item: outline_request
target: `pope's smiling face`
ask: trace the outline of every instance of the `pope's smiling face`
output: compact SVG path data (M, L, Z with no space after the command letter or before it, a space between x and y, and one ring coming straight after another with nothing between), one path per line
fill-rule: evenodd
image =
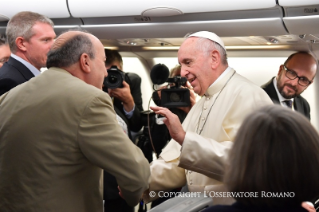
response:
M206 53L202 50L198 48L197 41L198 38L194 37L190 37L184 41L180 48L178 52L178 60L181 66L181 76L187 78L194 90L194 92L201 96L205 93L209 86L216 80L212 73L212 67L210 53Z

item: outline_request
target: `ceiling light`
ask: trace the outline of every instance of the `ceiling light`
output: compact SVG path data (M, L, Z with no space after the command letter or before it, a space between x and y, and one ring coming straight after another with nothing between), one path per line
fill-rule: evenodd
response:
M118 50L118 47L112 46L104 46L105 49Z
M228 50L243 50L260 49L289 49L290 46L288 45L251 45L249 46L226 46L224 47ZM181 47L174 46L175 47L171 46L167 47L141 47L145 50L177 50Z
M78 25L55 25L54 28L57 29L76 29L81 27Z
M141 47L145 50L177 50L181 47L179 46L165 46L167 47L162 46L160 47Z
M243 50L260 49L288 49L291 47L288 45L252 45L250 46L226 46L226 49L229 50Z

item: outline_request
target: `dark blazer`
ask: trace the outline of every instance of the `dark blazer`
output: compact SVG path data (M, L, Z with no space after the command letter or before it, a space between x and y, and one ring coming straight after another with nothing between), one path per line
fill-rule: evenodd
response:
M118 184L115 177L106 171L104 171L104 188L103 192L104 200L110 200L114 199L121 198L119 195ZM128 136L132 141L132 137L130 131L128 120L124 113L121 110L114 106L114 109L117 115L120 116L127 126L128 132ZM126 204L124 200L123 204Z
M17 60L12 57L10 57L8 61L0 68L0 96L18 85L23 83L31 79L34 75L26 66Z
M120 116L126 124L128 129L128 135L131 140L132 138L130 131L138 132L143 126L141 121L140 112L143 111L142 103L141 84L141 78L137 74L133 73L125 73L125 81L129 84L132 96L134 100L135 105L135 109L131 118L129 120L126 116L121 101L115 97L113 103L116 114ZM123 199L119 195L118 184L114 176L105 171L104 172L104 199L106 200ZM102 89L107 92L107 88L105 87ZM126 204L124 201L122 204Z
M294 98L294 109L299 112L305 116L310 120L310 108L309 104L306 99L299 95ZM274 76L270 81L265 84L261 86L266 92L275 104L280 104L279 101L279 99L277 93L273 84L273 82Z
M203 211L204 212L304 212L308 211L301 207L301 202L300 205L295 207L289 206L274 208L262 207L250 206L246 206L240 203L236 202L232 205L220 205L212 206Z
M141 80L140 76L134 73L126 73L125 76L125 81L129 84L131 92L131 94L134 100L135 105L135 109L131 118L127 119L130 127L131 132L132 131L137 132L141 129L143 125L142 125L140 112L143 111L142 101L141 86ZM114 107L117 107L125 116L125 114L122 103L119 99L115 98L114 101Z

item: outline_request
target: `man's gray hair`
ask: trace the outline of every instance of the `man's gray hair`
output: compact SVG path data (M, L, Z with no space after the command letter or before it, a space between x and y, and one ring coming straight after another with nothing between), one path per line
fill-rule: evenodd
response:
M18 13L12 17L9 21L7 25L6 31L7 41L12 52L14 53L17 51L17 47L15 42L16 38L21 37L22 37L27 41L31 40L30 39L34 34L34 33L32 29L35 24L39 22L51 25L53 28L54 24L51 19L43 15L36 13L28 11L24 11Z
M67 41L60 47L56 49L51 49L48 54L47 61L47 68L53 67L64 68L68 67L78 62L80 58L83 53L87 53L91 59L95 59L95 51L93 47L93 44L89 36L85 34L79 34L71 38Z

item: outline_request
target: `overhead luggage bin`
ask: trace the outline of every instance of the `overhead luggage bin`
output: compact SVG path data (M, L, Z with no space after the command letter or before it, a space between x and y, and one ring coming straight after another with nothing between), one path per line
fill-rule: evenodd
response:
M315 5L295 6L284 6L284 12L285 14L283 18L284 23L287 29L290 34L319 34L319 4ZM316 0L316 3L318 3L318 0Z
M190 32L200 31L205 30L214 32L220 36L252 36L267 35L271 36L276 35L283 35L288 33L286 30L282 20L283 15L282 8L278 6L274 6L276 7L265 9L247 10L198 13L185 14L176 16L164 17L125 16L119 17L82 18L83 24L81 28L88 30L100 38L111 39L118 39L127 38L128 33L131 38L171 38L182 37Z
M297 34L301 35L306 34L317 34L319 38L319 15L315 16L307 16L291 17L287 17L283 18L285 24L290 34ZM307 25L303 24L307 21Z
M67 6L67 1L65 0L43 1L45 0L12 0L8 1L4 1L1 3L0 10L0 16L2 15L6 17L10 18L16 14L17 13L23 11L30 11L39 13L45 15L50 18L66 18L70 17Z
M318 4L318 0L301 0L303 1L299 0L278 0L278 5L285 7L294 7L299 6L314 5Z
M3 21L8 21L9 19L9 17L2 15L0 15L0 22Z
M74 17L79 17L83 18L88 17L104 17L127 16L131 16L142 15L144 11L151 10L162 9L167 8L165 9L177 10L184 14L192 13L224 11L232 11L245 10L260 9L271 8L276 6L276 0L260 0L256 1L246 0L225 0L221 1L201 0L197 0L195 5L193 1L186 1L182 2L182 4L180 0L154 0L150 1L140 0L119 0L115 1L95 0L91 0L88 4L88 0L68 0L68 3L71 15Z
M221 36L257 36L262 35L267 36L288 34L283 25L281 18L266 18L264 19L252 19L230 20L206 21L178 22L150 23L124 24L96 25L82 25L81 28L85 29L100 38L104 38L109 39L116 38L118 39L127 38L128 31L130 38L173 38L182 37L191 32L202 31L211 31Z
M41 1L31 0L26 2L22 0L15 0L9 5L23 5L13 9L9 6L1 7L10 10L13 14L7 14L0 10L0 14L10 18L16 12L21 11L21 6L25 10L29 10L43 14L49 17L54 21L56 34L59 34L66 29L82 28L87 30L101 39L145 38L179 38L190 32L206 30L214 32L220 36L272 36L288 34L282 20L283 16L283 9L276 4L276 0L260 0L256 1L248 0L226 0L213 2L210 0L198 0L195 5L188 1L182 3L178 0L154 0L150 1L140 0L133 1L129 0L108 1L102 0L91 0L89 4L83 0L58 0L48 4L47 1ZM6 22L0 23L0 33L4 33Z

